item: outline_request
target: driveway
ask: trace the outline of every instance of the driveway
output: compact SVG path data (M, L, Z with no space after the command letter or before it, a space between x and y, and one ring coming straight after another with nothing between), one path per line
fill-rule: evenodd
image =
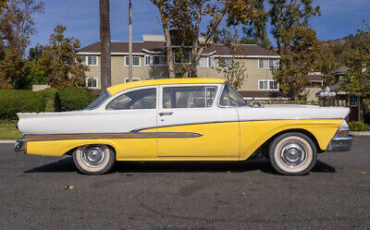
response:
M31 156L13 152L11 144L0 144L0 229L164 229L168 230L215 229L370 229L370 137L356 137L351 152L319 154L319 162L312 172L306 176L290 177L276 174L266 160L261 160L238 163L119 163L113 173L101 176L87 176L77 173L70 157L58 158Z

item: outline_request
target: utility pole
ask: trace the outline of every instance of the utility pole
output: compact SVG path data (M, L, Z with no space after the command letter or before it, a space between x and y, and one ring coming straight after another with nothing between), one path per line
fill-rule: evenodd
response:
M132 80L132 64L133 60L132 53L132 5L131 0L129 0L129 82L133 81Z

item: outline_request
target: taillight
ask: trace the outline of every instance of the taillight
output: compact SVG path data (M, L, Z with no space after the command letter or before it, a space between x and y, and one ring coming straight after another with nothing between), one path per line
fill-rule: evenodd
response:
M20 130L18 128L18 124L16 124L15 128L16 126L16 129Z

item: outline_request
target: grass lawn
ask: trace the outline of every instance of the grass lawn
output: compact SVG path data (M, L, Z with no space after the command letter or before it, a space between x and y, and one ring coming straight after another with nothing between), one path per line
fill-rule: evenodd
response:
M21 133L16 129L16 121L0 121L0 140L10 140L20 138L22 137Z

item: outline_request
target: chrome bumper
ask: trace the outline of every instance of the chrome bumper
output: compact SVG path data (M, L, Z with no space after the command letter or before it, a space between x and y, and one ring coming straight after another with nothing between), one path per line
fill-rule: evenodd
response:
M24 139L17 139L15 144L14 145L14 151L19 152L25 152L26 140Z
M354 137L350 135L351 136L341 137L334 137L329 144L327 151L333 152L348 151L351 149L352 142L354 138Z

